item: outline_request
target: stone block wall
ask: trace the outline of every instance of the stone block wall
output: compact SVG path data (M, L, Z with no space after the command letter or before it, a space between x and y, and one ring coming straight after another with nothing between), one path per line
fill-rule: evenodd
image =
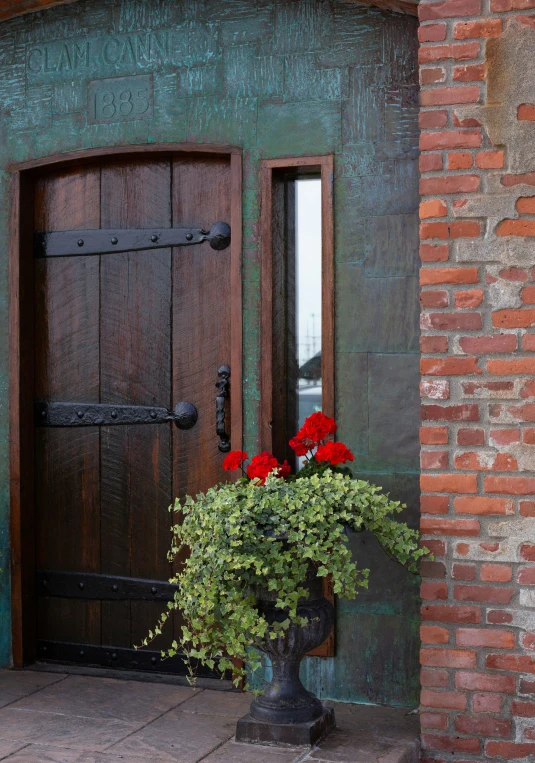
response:
M535 237L535 0L423 0L419 7L421 106L421 323L422 471L421 524L425 544L433 551L436 561L424 563L422 590L421 714L424 763L450 761L535 760Z

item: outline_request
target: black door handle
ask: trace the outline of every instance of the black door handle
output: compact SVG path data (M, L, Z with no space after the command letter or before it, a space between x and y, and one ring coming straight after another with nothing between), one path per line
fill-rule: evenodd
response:
M60 402L37 402L35 408L36 426L59 427L86 426L99 426L164 423L172 420L179 429L190 429L196 424L198 417L198 411L192 403L184 401L177 404L171 412L166 408L150 406Z
M220 452L225 453L229 452L231 448L230 435L226 432L225 423L225 399L229 396L230 378L231 368L226 365L222 365L218 370L219 381L215 385L218 389L218 393L216 397L216 433L219 438L218 448Z

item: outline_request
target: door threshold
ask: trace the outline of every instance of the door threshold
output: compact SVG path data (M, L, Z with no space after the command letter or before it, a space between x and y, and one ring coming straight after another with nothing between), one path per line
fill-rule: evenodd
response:
M122 669L112 669L70 664L52 663L38 661L22 668L23 670L30 671L89 676L122 680L173 685L189 686L186 676L182 676L162 673L146 673L142 671L137 671ZM204 689L241 693L233 686L232 681L198 677L196 683L196 687Z

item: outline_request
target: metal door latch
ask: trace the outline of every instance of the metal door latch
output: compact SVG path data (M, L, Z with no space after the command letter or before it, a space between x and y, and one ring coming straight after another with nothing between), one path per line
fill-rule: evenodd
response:
M179 403L170 411L166 408L146 406L128 405L93 404L61 402L36 402L35 407L36 425L48 427L99 426L135 424L152 424L173 421L179 429L191 429L196 423L199 416L194 404L184 401Z

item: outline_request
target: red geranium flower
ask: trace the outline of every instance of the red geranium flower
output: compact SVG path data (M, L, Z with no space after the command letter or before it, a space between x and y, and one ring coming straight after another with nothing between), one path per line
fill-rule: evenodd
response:
M242 451L236 450L237 451L232 451L227 455L223 461L223 469L228 470L235 470L241 467L243 462L248 458L248 454Z
M289 443L297 456L305 456L309 450L312 450L330 434L334 434L337 430L337 426L334 419L326 416L321 412L317 412L308 416L295 438L294 436Z
M290 472L290 465L285 461L282 465L269 451L264 451L252 459L247 469L247 477L252 480L256 478L260 480L260 484L265 484L266 477L275 470L277 470L277 476L283 478L287 477Z
M335 465L355 460L351 451L341 442L329 442L319 446L315 454L315 459L319 462L328 462L332 465Z

